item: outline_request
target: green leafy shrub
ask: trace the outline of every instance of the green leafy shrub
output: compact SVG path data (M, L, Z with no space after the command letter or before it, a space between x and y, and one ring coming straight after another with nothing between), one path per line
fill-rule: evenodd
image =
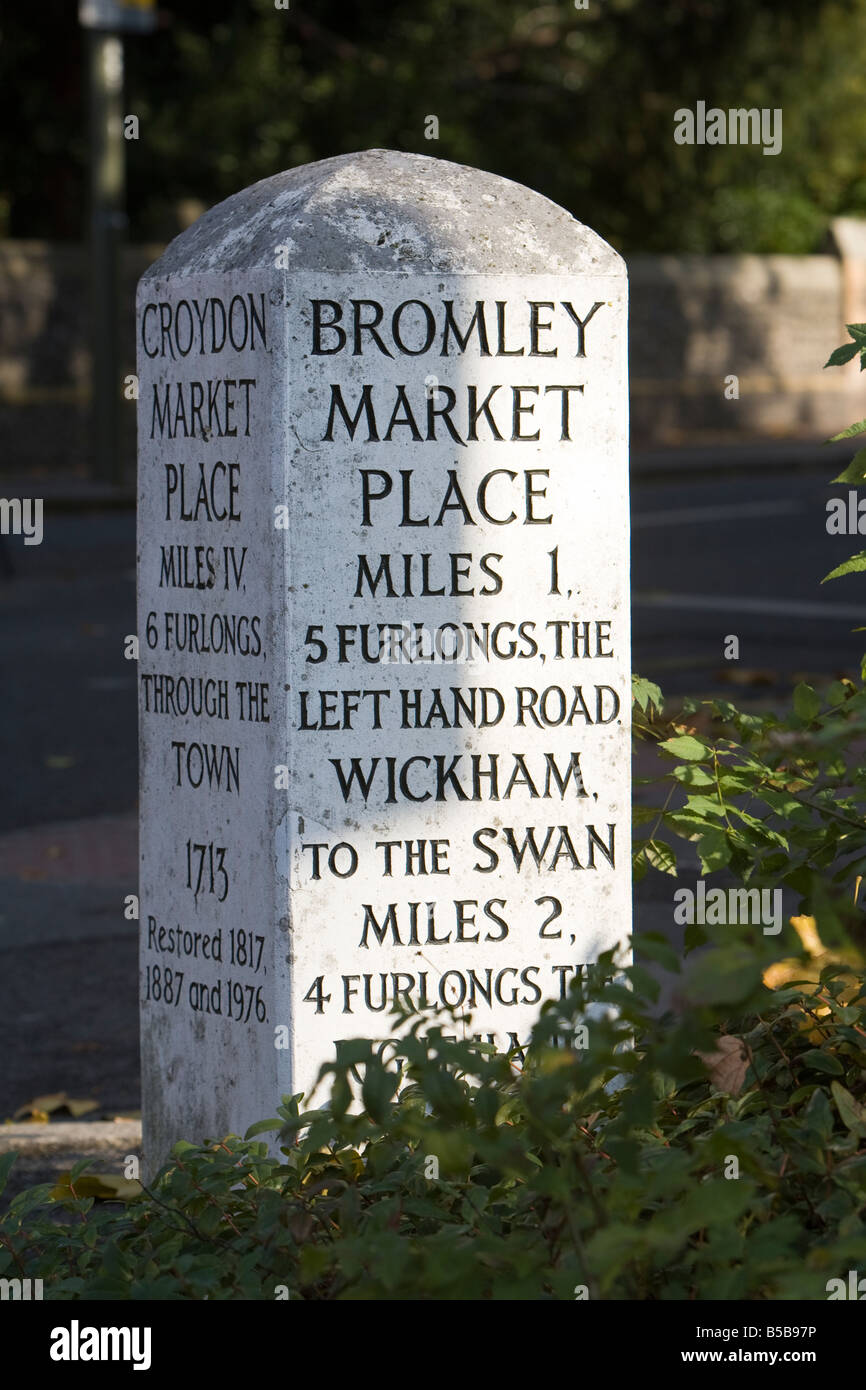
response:
M248 1135L205 1145L180 1144L151 1188L124 1208L76 1195L77 1171L61 1204L73 1224L57 1224L47 1187L18 1195L0 1224L0 1275L43 1278L46 1297L56 1299L571 1299L576 1297L650 1299L824 1298L826 1282L866 1260L866 1087L866 990L839 964L824 968L818 981L771 991L762 981L760 948L731 938L691 960L680 978L684 1008L676 1016L652 1017L654 982L640 965L614 976L610 957L588 970L563 1001L545 1006L526 1065L446 1036L446 1027L415 1022L385 1049L363 1041L346 1043L330 1069L331 1108L303 1113L294 1097ZM642 948L677 973L680 961L665 941L644 938ZM277 1131L282 1151L274 1157L255 1132ZM365 1112L349 1111L351 1089L360 1085Z

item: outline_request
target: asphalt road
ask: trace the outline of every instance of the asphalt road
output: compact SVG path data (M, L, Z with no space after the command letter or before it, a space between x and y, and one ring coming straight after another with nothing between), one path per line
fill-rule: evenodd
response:
M0 578L0 670L4 715L0 725L3 794L0 798L0 832L36 824L134 808L137 796L137 727L135 665L123 659L123 636L135 632L135 513L110 511L92 515L48 511L42 545L26 547L20 538L9 538L8 547L16 572L11 579Z
M826 534L826 502L832 496L847 496L847 486L829 486L821 474L632 486L633 669L658 681L667 694L727 692L736 684L754 696L783 693L800 677L828 678L858 671L866 637L851 630L866 622L866 594L859 574L822 584L825 574L864 545L859 537ZM723 657L728 635L739 637L739 662Z

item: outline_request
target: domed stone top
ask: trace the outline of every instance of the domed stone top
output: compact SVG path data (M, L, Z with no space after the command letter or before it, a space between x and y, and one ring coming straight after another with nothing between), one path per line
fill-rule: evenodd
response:
M623 259L599 236L546 197L508 179L459 164L422 155L384 150L369 150L307 164L260 181L222 201L171 242L162 257L151 266L142 279L165 279L208 272L273 268L280 246L290 271L354 272L535 273L625 276Z

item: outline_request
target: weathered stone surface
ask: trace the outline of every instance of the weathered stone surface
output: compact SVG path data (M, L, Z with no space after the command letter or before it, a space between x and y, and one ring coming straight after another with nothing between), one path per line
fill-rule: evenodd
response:
M372 150L321 161L275 175L237 193L212 209L175 240L145 275L143 280L274 267L274 245L287 244L291 269L330 273L361 271L440 271L448 273L480 273L623 274L621 258L601 238L543 195L493 174L425 156L382 150Z
M280 1092L309 1091L336 1038L385 1035L393 1002L456 1006L458 1032L524 1046L541 999L561 992L578 967L629 934L629 661L625 267L600 237L537 194L489 174L418 156L369 151L282 174L226 200L175 241L139 285L141 900L145 1152L155 1163L173 1139L239 1130L272 1111Z

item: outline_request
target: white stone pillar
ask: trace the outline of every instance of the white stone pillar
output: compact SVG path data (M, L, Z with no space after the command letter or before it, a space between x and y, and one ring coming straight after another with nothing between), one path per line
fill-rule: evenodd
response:
M417 155L371 150L288 171L232 196L176 239L141 281L138 294L142 1056L146 1162L156 1164L176 1139L242 1131L272 1111L281 1093L309 1091L336 1038L387 1035L393 1001L459 1005L458 1032L524 1045L542 999L559 995L581 965L630 934L629 569L625 265L600 237L539 194L488 173Z

